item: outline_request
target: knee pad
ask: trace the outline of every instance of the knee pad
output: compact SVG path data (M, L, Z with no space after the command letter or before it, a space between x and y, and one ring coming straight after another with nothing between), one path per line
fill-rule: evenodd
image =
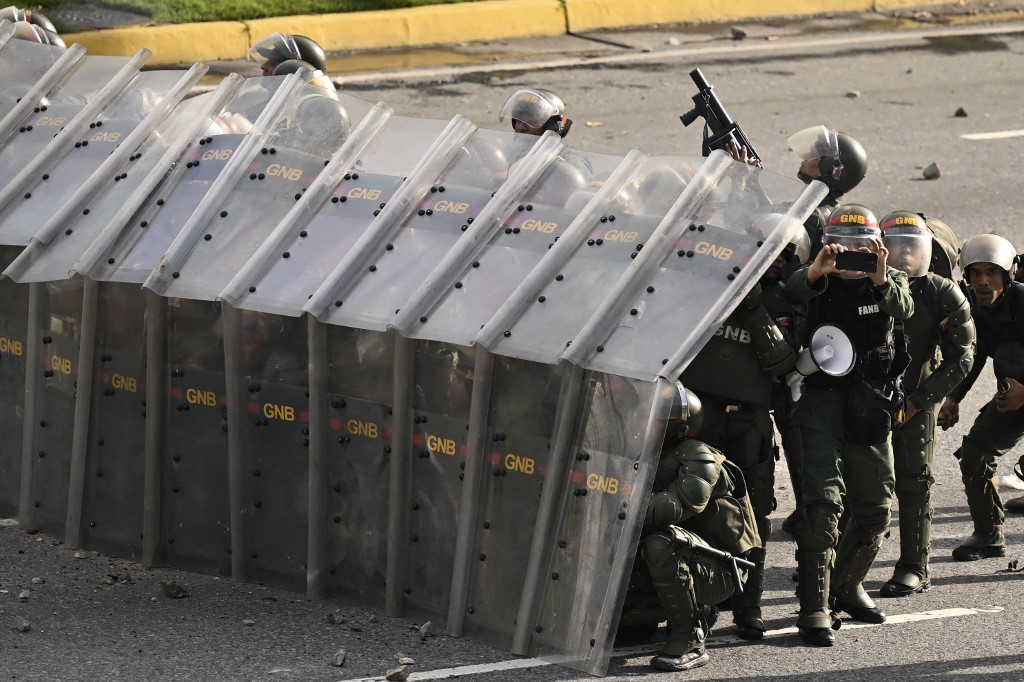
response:
M926 496L930 490L932 479L926 468L925 473L913 475L903 476L897 475L894 489L898 499L916 498Z
M976 446L965 439L960 450L960 468L965 484L975 479L990 479L996 474L996 453Z
M678 563L674 551L674 544L667 534L659 532L646 536L642 541L642 555L647 566L652 579L662 578L675 575L678 571Z
M834 547L838 536L838 511L830 505L824 504L814 504L804 508L805 525L800 531L798 545L800 550L810 552L824 552Z

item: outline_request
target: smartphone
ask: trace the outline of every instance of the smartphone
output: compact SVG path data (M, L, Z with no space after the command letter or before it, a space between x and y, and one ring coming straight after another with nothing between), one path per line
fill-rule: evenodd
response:
M841 270L865 272L874 272L877 270L878 258L879 254L859 251L844 251L836 255L836 268Z

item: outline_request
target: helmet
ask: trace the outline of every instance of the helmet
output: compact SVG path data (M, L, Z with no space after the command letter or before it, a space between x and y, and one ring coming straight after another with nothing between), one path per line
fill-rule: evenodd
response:
M49 32L56 34L57 30L53 23L45 15L33 10L26 10L25 13L29 22Z
M799 131L788 139L788 143L795 153L803 160L819 159L817 178L799 172L798 177L806 182L816 179L824 183L830 189L830 195L837 198L853 189L865 177L867 169L867 157L863 146L856 140L845 133L826 128L823 124Z
M870 248L870 238L881 238L881 232L878 226L878 222L873 212L865 206L857 204L847 204L838 207L831 213L823 230L822 244L839 244L850 250L858 250L864 247ZM864 275L852 276L836 273L841 279L861 279Z
M919 213L925 220L927 226L931 232L933 240L930 270L939 275L950 279L954 278L953 272L956 266L960 247L958 238L951 228L942 221Z
M274 33L264 38L251 47L248 54L250 61L262 62L272 69L283 62L290 60L301 60L322 71L326 71L326 57L321 47L314 41L305 36L282 33Z
M700 430L703 420L703 411L701 402L694 392L684 387L682 383L678 380L665 387L666 392L665 399L671 401L668 419L671 424L678 424L680 432L689 437L694 437Z
M515 92L506 102L499 115L499 122L510 121L514 130L519 121L538 131L537 135L547 130L552 130L565 137L573 122L565 116L565 106L561 98L548 90L540 89L523 89Z
M67 47L64 41L56 32L41 26L36 26L36 28L44 34L47 40L47 44L60 47Z
M18 8L15 6L7 6L9 7L0 8L0 20L7 20L11 22L28 21L28 16L26 10Z
M992 263L1002 268L1007 274L1007 279L1011 279L1015 276L1017 261L1017 253L1011 242L1000 236L992 234L983 234L972 237L965 242L960 253L959 263L966 280L970 282L970 268L972 264L984 262Z
M41 44L49 44L49 39L41 28L33 25L26 21L15 21L14 28L13 38ZM9 21L4 19L5 24Z
M927 273L931 264L932 248L932 233L928 228L924 218L918 214L908 211L894 211L884 217L880 225L884 242L889 254L887 260L889 266L902 270L910 277L920 277Z
M309 71L307 82L322 88L331 92L336 92L336 89L332 81L321 71L315 68L309 63L305 61L296 59L291 59L280 63L273 70L272 75L277 76L295 73L304 68Z

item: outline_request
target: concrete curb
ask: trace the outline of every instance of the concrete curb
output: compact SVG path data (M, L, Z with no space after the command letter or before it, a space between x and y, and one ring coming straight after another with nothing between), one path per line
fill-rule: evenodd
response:
M440 5L384 11L282 17L240 22L217 22L130 27L66 34L65 41L81 43L91 55L132 55L145 46L154 53L149 65L181 65L195 62L244 59L252 43L275 31L309 36L330 52L424 46L441 44L560 35L571 32L661 24L730 21L753 18L888 10L924 4L919 0L693 0L511 0L486 0L479 2Z

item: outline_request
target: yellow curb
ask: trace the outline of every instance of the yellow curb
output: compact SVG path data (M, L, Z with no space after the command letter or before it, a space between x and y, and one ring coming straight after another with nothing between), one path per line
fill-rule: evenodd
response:
M635 27L655 24L698 23L781 16L796 16L831 13L875 11L923 4L921 0L889 0L885 2L866 0L819 0L813 3L802 0L704 0L700 2L681 2L677 0L645 0L641 2L625 2L621 0L565 0L568 27L571 32L580 32L611 28Z
M150 66L182 65L195 62L244 59L252 43L275 31L309 36L329 52L407 47L531 37L562 35L568 31L578 32L656 24L732 21L747 18L881 10L922 4L922 0L745 0L485 0L478 2L438 5L394 10L269 18L242 22L216 22L146 26L74 33L63 36L68 44L76 42L84 46L88 54L130 56L144 47L153 51Z

